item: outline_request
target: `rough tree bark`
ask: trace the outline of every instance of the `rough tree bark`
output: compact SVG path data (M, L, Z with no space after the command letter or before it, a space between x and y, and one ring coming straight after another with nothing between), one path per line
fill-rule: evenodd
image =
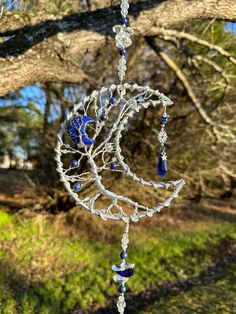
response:
M0 18L0 36L3 40L0 44L0 97L23 86L39 82L65 82L78 83L86 79L86 74L81 70L80 63L81 58L87 51L94 52L106 42L107 38L112 36L112 26L120 23L120 13L119 6L112 6L88 12L57 16L40 13L36 16L10 12ZM130 20L137 36L152 36L159 35L160 29L163 36L163 29L182 28L190 22L196 19L218 19L230 21L236 21L236 0L171 0L163 1L151 0L149 1L141 1L132 5L130 9Z

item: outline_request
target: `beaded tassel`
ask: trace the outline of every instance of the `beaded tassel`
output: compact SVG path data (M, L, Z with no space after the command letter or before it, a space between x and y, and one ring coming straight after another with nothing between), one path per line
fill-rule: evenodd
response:
M158 163L157 172L160 177L164 177L168 169L167 162L167 156L165 151L165 147L164 145L168 138L167 134L165 130L165 126L168 122L169 118L168 114L166 112L166 107L164 107L164 112L161 118L161 129L159 133L158 134L158 140L160 144L161 145L159 158Z
M127 0L122 0L120 5L121 9L122 21L122 25L117 25L113 27L113 30L116 34L115 38L116 40L116 45L120 50L121 59L119 60L118 71L118 75L121 82L122 84L123 79L124 79L127 67L126 62L127 64L127 53L126 48L130 46L132 43L130 37L133 33L133 31L129 26L129 21L127 17L128 14L129 4Z
M123 314L126 306L125 297L126 287L125 285L129 279L134 273L133 267L134 269L135 264L133 264L127 263L126 259L128 258L127 250L129 241L129 222L127 222L125 226L125 230L122 239L121 244L122 242L122 250L120 254L121 262L119 265L116 264L112 266L112 270L117 273L116 274L113 278L115 282L119 284L119 286L118 290L120 294L117 304L118 312L121 314Z

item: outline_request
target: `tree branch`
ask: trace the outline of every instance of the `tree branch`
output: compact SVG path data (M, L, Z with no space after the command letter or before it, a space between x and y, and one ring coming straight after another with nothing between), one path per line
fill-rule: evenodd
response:
M192 58L195 60L201 61L209 65L210 66L217 72L221 75L225 82L225 85L234 89L233 86L231 86L229 77L228 76L225 72L226 71L222 68L216 63L212 60L204 56L200 55L196 55Z
M30 57L31 53L27 53L23 58L19 58L5 62L4 63L0 61L1 68L0 75L0 95L6 94L6 91L16 90L22 86L26 86L38 81L40 82L55 81L59 82L78 83L82 82L87 76L79 68L72 65L68 62L63 62L55 58L45 57L32 55L32 58Z
M199 100L195 94L187 78L184 73L172 59L163 51L156 45L154 38L147 38L147 41L150 46L160 57L169 68L173 71L176 76L181 82L186 90L189 97L202 118L206 123L212 126L215 126L215 124L211 119L206 113L202 107L202 106Z
M212 44L209 42L193 35L185 32L181 32L174 30L169 30L161 28L154 28L154 31L155 35L159 35L162 38L166 40L171 40L175 41L177 39L175 38L181 39L185 39L193 43L195 43L204 46L210 50L216 51L217 52L222 56L226 58L232 63L236 66L236 58L235 58L228 52L221 47L217 45Z
M15 13L11 12L2 16L0 22L0 37L3 37L3 41L0 45L0 96L25 85L46 81L59 82L81 82L84 74L71 64L81 65L78 61L87 51L95 53L105 42L105 36L112 36L112 26L120 23L120 9L118 5L106 8L100 9L91 12L75 13L67 15L48 15L43 12L30 16L19 12ZM130 13L131 25L138 36L155 35L175 37L179 34L180 38L184 38L184 33L172 31L168 31L163 28L181 27L196 19L205 19L212 18L236 21L236 2L232 0L202 0L198 1L180 0L169 0L165 1L151 0L131 4ZM232 62L236 61L222 49L217 50ZM194 36L188 34L185 38L194 42ZM198 43L207 45L201 39ZM214 49L213 45L208 45L209 49Z
M203 108L201 103L197 96L196 96L194 91L191 85L183 71L179 68L177 64L163 51L156 45L155 40L154 38L150 37L145 39L147 40L147 41L150 46L160 57L164 62L176 76L182 84L184 87L186 91L194 106L202 118L205 122L206 123L211 126L214 135L217 141L219 141L224 142L224 138L230 138L231 140L235 138L233 131L228 126L216 123L207 114ZM219 129L223 129L223 133L221 130Z

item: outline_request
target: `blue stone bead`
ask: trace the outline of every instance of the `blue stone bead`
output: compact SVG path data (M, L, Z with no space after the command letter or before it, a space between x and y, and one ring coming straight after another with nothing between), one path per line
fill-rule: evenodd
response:
M117 271L116 273L121 276L124 277L129 277L133 276L134 272L135 271L131 268L127 269L121 271Z
M122 21L123 25L128 26L129 26L129 22L128 18L122 18Z
M73 185L73 188L74 192L79 192L81 189L81 184L77 182Z
M163 124L167 124L169 119L169 117L167 116L162 116L161 119L161 123Z
M120 48L120 55L125 58L127 58L127 53L126 49L122 48L121 50Z
M110 169L113 170L115 170L117 168L117 164L114 162L113 161L110 165Z
M119 292L121 293L125 293L126 292L126 288L125 285L120 285L119 288Z
M122 251L120 254L120 257L123 261L123 259L127 259L128 257L128 253L126 251Z
M117 101L115 97L113 95L109 100L112 105L116 104Z
M157 172L160 177L164 177L168 169L167 164L167 160L163 160L161 155L160 155L158 163Z
M78 166L78 161L76 160L71 160L70 164L72 168L74 168Z
M107 117L105 114L102 114L100 117L100 121L103 121L101 122L106 121Z

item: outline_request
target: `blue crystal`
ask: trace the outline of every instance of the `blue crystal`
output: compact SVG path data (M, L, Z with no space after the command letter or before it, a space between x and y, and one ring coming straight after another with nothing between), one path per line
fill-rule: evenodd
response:
M110 165L110 169L113 170L115 170L117 167L116 163L114 162L113 161Z
M160 155L158 163L157 172L160 177L164 177L168 169L167 164L167 160L163 160L162 155Z
M120 55L125 58L127 58L127 53L126 49L122 48L121 50L120 48Z
M168 115L163 115L161 118L161 123L163 124L167 124L168 123L169 117Z
M115 97L113 95L112 98L111 96L109 100L112 105L116 104L117 101Z
M81 184L78 182L76 182L73 186L74 193L75 192L79 192L81 189Z
M120 257L123 261L123 259L127 259L128 257L128 253L126 251L122 251L120 254Z
M78 161L76 160L71 160L70 164L72 168L76 168L78 165Z
M134 272L135 271L131 268L128 268L130 269L126 269L121 271L116 271L117 274L123 277L129 277L133 276Z
M128 26L129 26L129 22L128 18L122 18L122 21L123 25Z
M126 292L126 288L125 285L120 285L119 288L119 292L121 293L125 293Z

